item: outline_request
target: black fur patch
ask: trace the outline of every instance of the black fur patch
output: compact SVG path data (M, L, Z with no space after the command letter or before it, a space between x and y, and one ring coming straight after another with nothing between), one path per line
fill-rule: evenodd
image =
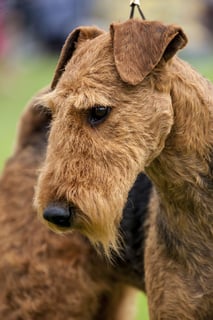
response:
M121 257L114 255L113 257L115 264L115 268L118 268L122 278L123 276L126 282L130 281L130 284L138 287L143 290L145 289L144 280L144 244L146 233L144 226L148 213L148 206L152 185L149 179L143 174L139 174L131 190L130 190L127 202L123 212L123 218L121 222L120 228L123 235L124 242L124 246L121 252Z

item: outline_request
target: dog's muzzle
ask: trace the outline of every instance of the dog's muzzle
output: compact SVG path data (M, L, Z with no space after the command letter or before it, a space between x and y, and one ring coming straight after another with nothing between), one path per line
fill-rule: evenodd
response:
M59 227L62 227L67 228L71 227L74 217L74 209L69 206L63 206L51 204L44 210L43 214L43 218L49 222Z

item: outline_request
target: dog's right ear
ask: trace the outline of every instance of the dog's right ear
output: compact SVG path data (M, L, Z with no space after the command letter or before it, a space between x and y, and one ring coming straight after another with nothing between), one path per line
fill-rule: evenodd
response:
M132 85L136 85L143 81L143 80L158 64L162 58L166 62L172 58L176 53L177 51L185 46L187 42L187 38L186 36L180 27L173 25L166 26L159 22L155 21L147 21L131 19L123 23L115 23L111 25L110 30L113 46L113 50L115 65L122 80L127 83Z
M74 29L69 35L66 40L61 52L59 59L51 85L51 89L54 90L59 80L65 69L66 65L71 58L76 47L77 43L92 39L104 33L104 31L95 27L81 27Z

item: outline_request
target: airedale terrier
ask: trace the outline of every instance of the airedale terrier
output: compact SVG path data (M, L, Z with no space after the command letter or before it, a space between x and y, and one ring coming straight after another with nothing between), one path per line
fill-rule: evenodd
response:
M114 320L133 319L136 308L136 291L132 286L144 291L144 273L143 269L144 243L148 201L151 188L149 180L144 176L140 175L129 195L128 201L124 211L120 229L124 236L124 245L118 256L114 254L114 264L111 265L97 253L85 237L77 233L64 237L60 237L41 225L32 207L34 188L36 182L38 169L45 155L46 150L48 130L51 120L51 114L47 112L41 112L41 108L37 104L37 98L45 92L41 92L38 96L33 99L25 111L21 119L15 151L5 166L0 181L0 222L1 226L0 239L0 252L1 256L0 265L0 319L13 320L58 320L62 319L83 320Z
M103 32L94 28L76 28L68 38L63 49L52 85L53 91L43 99L43 103L51 112L53 116L46 157L38 182L35 201L39 214L54 231L66 232L76 228L91 239L94 244L100 243L108 255L111 248L118 249L122 240L118 228L128 193L139 172L145 171L154 183L157 191L150 220L150 227L145 250L145 278L151 319L173 319L196 320L213 319L213 151L213 86L186 63L176 56L176 52L187 44L187 38L180 27L153 21L130 20L123 23L110 25L110 32Z

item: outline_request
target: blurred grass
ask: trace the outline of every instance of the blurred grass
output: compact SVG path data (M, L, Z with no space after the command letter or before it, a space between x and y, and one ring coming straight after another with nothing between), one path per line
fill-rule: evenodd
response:
M51 81L54 71L56 63L56 58L50 57L42 57L44 58L22 61L18 62L20 64L8 62L0 65L0 170L2 169L4 161L11 153L14 142L17 122L22 111L28 100L40 89ZM205 76L211 80L213 80L213 70L212 57L205 59L191 59L191 64ZM138 314L136 318L138 320L148 320L148 313L146 299L144 295L140 294L138 298Z
M15 62L6 61L0 64L0 171L5 160L10 154L14 143L14 139L16 131L16 127L18 119L23 109L27 103L36 92L50 82L56 65L56 58L48 57L43 57L45 58Z

